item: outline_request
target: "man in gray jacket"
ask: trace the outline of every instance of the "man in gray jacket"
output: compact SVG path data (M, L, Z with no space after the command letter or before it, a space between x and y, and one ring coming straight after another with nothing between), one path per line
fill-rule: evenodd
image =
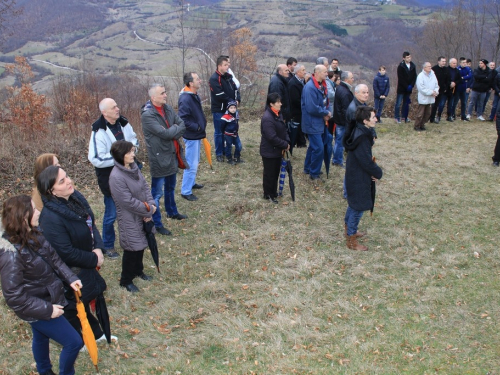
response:
M157 209L153 216L153 220L158 233L165 235L169 235L172 233L162 225L159 201L164 194L165 196L164 200L167 217L180 220L188 218L178 212L174 197L178 167L177 151L180 147L178 141L182 136L186 129L183 120L176 114L171 106L166 104L167 95L164 87L159 84L153 84L149 90L150 99L141 109L141 119L143 131L148 152L148 156L150 164L150 173L152 178L151 187L151 192L156 204Z

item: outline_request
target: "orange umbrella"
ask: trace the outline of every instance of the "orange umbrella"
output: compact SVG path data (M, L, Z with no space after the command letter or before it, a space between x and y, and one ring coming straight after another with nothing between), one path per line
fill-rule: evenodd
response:
M97 364L98 362L98 351L96 342L94 334L92 330L88 321L87 316L83 302L80 300L81 292L78 288L78 291L75 291L77 314L78 318L80 319L82 336L85 345L97 372L99 372Z
M207 160L211 168L212 169L213 169L212 164L211 150L211 146L209 142L205 137L203 140L203 144Z

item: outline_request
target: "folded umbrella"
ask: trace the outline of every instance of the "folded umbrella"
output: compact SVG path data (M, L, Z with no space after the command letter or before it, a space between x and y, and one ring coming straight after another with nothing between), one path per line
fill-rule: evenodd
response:
M332 160L333 150L333 135L328 132L330 131L326 131L324 135L324 161L326 173L326 177L328 178L331 160Z
M279 178L279 185L278 192L278 196L283 196L283 192L286 174L286 165L287 163L284 157L283 156L282 160Z
M98 351L96 342L94 334L90 325L88 321L87 316L83 302L80 299L81 295L81 290L75 291L77 315L81 324L81 330L83 341L86 347L92 361L95 367L97 372L99 372L97 364L98 362Z
M211 169L213 169L212 164L211 150L211 146L209 142L206 138L203 138L203 144L205 152L206 157Z
M153 232L154 224L153 220L149 220L151 221L143 221L143 227L148 244L149 249L150 249L153 260L154 261L157 268L158 272L160 272L159 267L159 255L157 242L155 236Z
M293 149L296 143L298 134L299 126L301 124L293 121L289 121L288 124L288 131L290 139L290 154L294 155L293 154Z
M295 201L295 187L293 179L293 170L291 162L288 157L288 152L285 166L285 169L288 174L289 180L289 184L292 200L293 201Z

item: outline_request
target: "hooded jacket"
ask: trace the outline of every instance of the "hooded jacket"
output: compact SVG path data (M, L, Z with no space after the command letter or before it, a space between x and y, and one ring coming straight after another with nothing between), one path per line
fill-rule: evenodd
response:
M348 152L346 164L345 181L349 207L358 211L365 211L373 208L373 201L371 191L372 176L380 180L383 174L382 170L373 160L372 152L373 140L373 132L363 124L357 123L355 128L345 143L345 148Z
M178 115L184 122L186 129L183 135L184 138L188 140L198 140L206 138L206 129L207 121L204 113L199 95L191 91L185 87L180 91L178 102Z
M458 66L457 70L458 69L460 73L461 79L460 83L458 84L457 89L460 92L466 91L466 90L469 86L469 84L472 80L472 70L467 66L464 67Z
M167 122L149 100L141 109L141 121L149 158L151 176L156 178L170 176L178 172L178 163L176 155L176 151L173 140L177 140L182 137L186 130L184 122L175 112L171 106L166 104L163 106Z
M145 249L148 245L143 228L143 218L151 218L153 214L152 206L156 204L151 194L150 189L145 180L136 163L132 163L129 169L118 163L116 163L110 176L110 187L113 199L116 205L117 218L118 224L120 245L124 250L131 251L140 251ZM148 204L150 210L148 210L144 202Z
M379 71L373 81L374 98L380 98L380 96L386 96L386 98L389 93L390 87L390 82L389 78L387 74L382 75Z
M7 304L16 314L20 319L30 322L34 322L38 320L50 320L53 312L53 304L66 306L67 302L64 296L64 286L62 281L70 284L79 279L61 259L42 235L37 236L41 246L35 251L25 247L15 246L9 242L8 238L3 232L0 236L0 272L2 292Z

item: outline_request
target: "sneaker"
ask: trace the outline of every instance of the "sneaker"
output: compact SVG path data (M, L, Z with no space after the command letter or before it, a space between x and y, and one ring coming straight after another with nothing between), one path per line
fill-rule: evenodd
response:
M499 167L500 167L500 163L499 162L495 162L495 160L492 164L492 166Z
M400 119L397 118L395 119L397 124L401 124L401 123Z
M96 339L96 343L105 342L107 342L106 338L107 337L103 334L100 338ZM113 342L117 342L118 340L117 336L111 335L111 341Z
M463 121L469 122L470 120L467 118L465 117L460 119Z
M439 124L441 119L441 118L439 115L437 118L436 116L434 123Z
M478 116L477 119L481 121L485 121L484 117L481 115L482 116Z
M109 258L112 259L116 259L120 257L120 256L116 251L115 249L108 249L105 251L105 255Z
M468 114L466 116L466 121L470 121L471 116L472 115Z
M405 123L410 123L411 121L411 119L410 118L406 118L405 121Z
M164 227L156 227L157 234L158 233L162 235L172 235L172 232L167 229Z
M452 116L448 116L446 120L449 122L454 122L453 117Z
M216 157L217 162L224 162L224 156L220 155Z

